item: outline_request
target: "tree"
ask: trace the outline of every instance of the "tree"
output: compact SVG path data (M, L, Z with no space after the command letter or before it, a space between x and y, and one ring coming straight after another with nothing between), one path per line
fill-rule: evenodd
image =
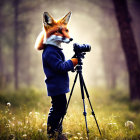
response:
M2 52L2 40L0 35L0 87L2 87L3 82L2 84L3 74L3 59L2 55L3 57ZM1 19L0 24L0 34L2 34L2 26L3 24ZM0 5L0 17L2 20L2 17L1 12L2 14L1 9L2 9Z
M131 26L131 21L132 21L129 13L127 5L127 1L125 0L113 0L114 8L115 8L115 12L119 28L120 32L120 34L122 45L122 49L123 49L126 61L127 68L128 70L129 78L130 96L131 100L138 99L140 99L140 63L138 57L138 53L136 44L135 40Z
M4 30L3 32L4 26L5 24L3 20L0 20L0 88L3 87L4 82L3 84L4 78L4 72L3 57L3 51L2 47L3 43L2 45L3 34ZM0 19L3 19L4 15L3 17L3 8L5 3L6 2L2 1L0 3Z
M14 11L14 71L15 85L16 90L18 87L18 12L19 0L15 0L13 1Z
M32 2L34 1L30 1L30 4L28 1L18 0L13 0L13 4L14 12L13 10L14 20L14 51L14 79L15 79L14 83L15 89L19 89L20 69L21 56L22 58L21 54L19 58L19 54L20 50L22 47L25 48L25 43L26 37L28 33L27 28L27 23L29 23L29 19L22 18L22 16L21 15L31 11L35 9L35 5L36 7L38 6L33 4L36 3L36 2L33 3ZM28 72L29 67L28 61L29 62L30 60L28 50L27 53L23 54L23 51L22 53L23 55L27 54L28 59L26 68L24 68L24 71L25 71L26 69L27 73L24 75L23 76L23 71L22 73L23 77L21 78L26 77L25 75L28 75L27 76L26 81L27 81L27 82L29 86L30 80L30 76ZM32 6L30 6L31 4L32 3L32 4ZM24 67L23 65L23 62L22 65ZM23 39L24 37L24 41Z

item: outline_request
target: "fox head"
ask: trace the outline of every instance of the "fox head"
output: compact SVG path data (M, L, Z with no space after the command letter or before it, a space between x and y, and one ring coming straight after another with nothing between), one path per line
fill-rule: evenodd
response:
M56 22L48 12L44 12L43 17L43 24L44 30L41 32L36 41L35 47L39 50L45 49L44 48L43 42L45 44L52 44L58 46L63 42L64 43L68 43L73 40L69 35L69 31L67 27L67 25L69 21L71 14L71 12L70 12L65 16L61 19L57 21Z

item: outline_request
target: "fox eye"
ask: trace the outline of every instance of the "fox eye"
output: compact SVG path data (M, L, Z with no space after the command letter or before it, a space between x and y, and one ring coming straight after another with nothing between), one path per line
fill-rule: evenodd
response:
M66 29L66 32L68 32L68 29Z

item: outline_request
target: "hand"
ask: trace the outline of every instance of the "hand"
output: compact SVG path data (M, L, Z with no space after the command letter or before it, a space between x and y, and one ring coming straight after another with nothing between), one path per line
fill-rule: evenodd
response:
M71 60L74 66L75 67L78 63L78 59L76 58L72 58Z

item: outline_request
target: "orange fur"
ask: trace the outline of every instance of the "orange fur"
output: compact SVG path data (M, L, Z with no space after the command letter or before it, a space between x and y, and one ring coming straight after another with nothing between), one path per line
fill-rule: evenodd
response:
M42 31L38 36L35 43L35 48L38 50L42 50L43 49L43 45L44 35L44 31Z
M69 33L68 35L69 32L67 28L67 24L70 16L71 14L71 12L69 12L66 16L61 19L57 21L56 21L46 12L44 12L45 15L46 13L49 17L51 21L51 23L50 24L46 24L45 20L44 23L44 29L38 36L35 43L35 48L38 50L43 50L44 48L43 42L44 38L44 37L48 38L52 35L62 36L68 38L70 38ZM61 27L61 34L59 31Z
M67 26L59 23L53 27L48 29L49 30L44 30L46 31L46 35L48 39L50 36L54 34L54 35L61 36L68 38L70 38L69 33L69 29L68 31ZM57 30L58 32L61 27L62 29L62 33L57 32Z

